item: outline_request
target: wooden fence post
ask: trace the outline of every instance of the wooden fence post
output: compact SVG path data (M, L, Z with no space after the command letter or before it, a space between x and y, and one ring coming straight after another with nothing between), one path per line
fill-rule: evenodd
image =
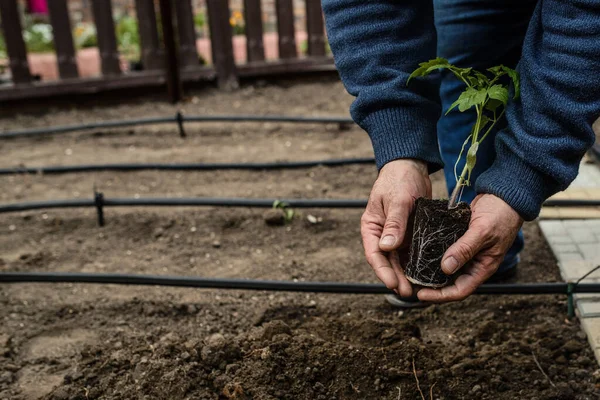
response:
M78 72L72 34L70 19L66 0L52 0L47 3L52 27L55 47L60 78L65 79L78 77Z
M196 44L196 35L193 10L191 0L175 0L175 10L177 18L177 28L179 39L179 45L180 63L182 67L196 66L199 65L199 59Z
M293 0L276 0L277 26L279 43L279 58L284 59L297 58L297 51L295 39Z
M306 0L306 19L308 38L308 55L320 57L326 55L324 28L324 24L321 4L321 0Z
M154 0L135 0L136 11L137 17L139 34L141 43L141 60L145 70L160 70L164 68L164 52L160 45L158 34L156 13L154 5Z
M233 89L238 88L239 84L233 51L232 36L232 29L229 21L230 15L229 4L229 0L206 0L207 4L210 32L213 62L214 63L219 87L225 89Z
M106 76L115 75L120 75L121 73L118 50L117 46L115 28L112 12L112 5L110 0L92 0L92 6L97 34L98 45L100 53L102 73Z
M166 69L167 85L171 101L175 103L181 100L182 96L182 87L178 59L179 56L177 47L177 43L173 21L173 6L170 0L159 0L161 17L167 62Z
M29 68L26 49L22 34L22 30L21 21L18 8L17 0L0 0L0 13L4 37L6 44L10 67L12 75L12 79L15 84L22 83L29 83L32 79Z
M246 37L247 62L264 61L265 59L263 36L262 10L261 8L261 0L244 0L245 33Z

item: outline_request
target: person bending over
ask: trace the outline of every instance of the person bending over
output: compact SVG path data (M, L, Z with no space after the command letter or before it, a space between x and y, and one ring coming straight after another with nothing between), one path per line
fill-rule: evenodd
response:
M445 112L464 89L463 84L446 71L406 83L410 74L420 63L439 56L458 66L482 70L501 64L518 70L521 83L521 97L507 106L506 119L479 148L477 164L471 176L475 184L464 190L461 200L471 202L472 218L468 231L447 251L442 260L442 268L445 273L461 272L453 285L438 290L424 289L417 294L420 301L441 302L463 300L486 280L512 274L516 270L523 244L522 223L537 218L544 200L568 186L576 176L581 159L594 140L592 124L600 114L600 0L322 0L328 37L338 71L348 92L356 98L350 109L353 120L370 135L379 172L361 221L361 232L367 261L383 284L405 298L413 295L413 288L404 276L399 261L406 252L409 239L408 220L418 197L431 197L430 174L444 168L449 193L455 184L453 169L464 141L469 135L476 113L452 111L440 120L441 111Z

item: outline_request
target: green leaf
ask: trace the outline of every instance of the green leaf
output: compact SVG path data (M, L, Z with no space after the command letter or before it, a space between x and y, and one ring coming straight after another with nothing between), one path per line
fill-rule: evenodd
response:
M289 208L285 208L287 209L284 209L285 217L285 221L287 222L291 222L295 214L294 210Z
M518 72L508 67L504 66L500 66L504 72L508 73L507 74L512 80L514 88L514 94L513 99L515 99L519 98L520 94L520 78Z
M426 69L426 74L428 74L436 70L447 68L449 68L452 66L449 64L442 64L438 63L431 66Z
M499 100L493 99L489 99L485 106L485 109L491 111L491 112L495 112L497 108L504 104Z
M508 89L503 86L499 84L496 84L487 89L487 94L491 100L492 99L493 99L501 101L504 105L506 105L508 101Z
M471 73L472 69L471 67L467 68L457 68L461 76L466 77Z
M487 86L489 83L489 78L485 75L482 73L478 71L474 71L474 74L478 81L480 87L487 87Z
M463 91L457 100L450 106L446 113L447 114L453 109L458 106L459 111L463 112L471 108L472 106L482 104L486 101L487 95L486 89L477 89L470 87Z
M505 73L502 68L503 66L501 65L499 66L495 66L487 69L487 71L491 72L492 73L496 76L497 76L501 75Z
M467 78L471 73L472 69L471 67L467 68L460 68L453 65L449 65L449 69L460 79L461 78Z
M464 81L468 80L470 82L464 82L469 86L475 86L477 85L477 81L473 82L471 76L470 76L472 69L473 68L460 68L453 65L449 65L448 68L458 79Z
M289 204L285 202L279 200L275 200L273 204L273 208L276 209L282 209L284 210L289 207Z
M448 61L448 60L444 58L439 57L419 64L419 68L412 72L407 81L407 85L410 81L410 80L416 77L426 76L431 72L438 69L448 68L451 66Z

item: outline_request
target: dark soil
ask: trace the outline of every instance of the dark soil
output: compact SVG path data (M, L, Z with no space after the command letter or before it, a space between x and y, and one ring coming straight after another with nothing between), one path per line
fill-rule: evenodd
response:
M408 263L405 270L407 278L413 283L418 285L437 288L446 286L452 282L453 277L445 274L441 268L441 261L446 250L460 238L467 231L471 216L470 206L465 203L460 203L453 209L448 210L448 200L433 200L419 197L416 202L414 222Z
M421 399L412 365L426 398L431 390L434 399L598 399L600 372L578 322L566 320L566 302L563 296L477 296L458 303L402 312L387 305L382 296L310 294L66 284L15 284L0 286L0 399L38 399ZM279 226L266 225L262 210L238 208L107 208L105 228L97 227L94 209L65 209L0 215L0 271L26 271L107 272L318 281L376 282L365 261L359 235L360 210L297 210L293 222ZM179 139L176 126L159 126L0 142L4 166L109 162L243 161L292 160L372 155L368 137L357 128L341 132L334 126L270 124L192 124L186 127L188 139ZM91 197L94 184L109 197L209 196L366 198L377 173L372 165L286 171L138 172L0 177L1 202L59 198ZM201 92L182 108L189 113L259 113L309 115L345 115L352 100L338 81L247 88L231 93ZM19 128L127 117L173 114L177 108L160 102L85 109L51 109L40 115L15 115L2 121L3 128ZM515 281L536 282L560 280L555 261L535 222L524 226L527 243ZM443 180L438 173L433 177L434 197L445 196ZM548 377L536 366L536 359Z

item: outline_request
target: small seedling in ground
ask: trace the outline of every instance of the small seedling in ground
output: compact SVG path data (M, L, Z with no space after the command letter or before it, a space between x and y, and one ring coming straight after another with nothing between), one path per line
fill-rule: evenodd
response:
M292 209L288 203L280 201L281 200L275 200L273 204L273 209L279 209L283 211L284 216L284 220L286 224L291 222L292 221L295 214L294 210Z
M439 287L446 286L452 281L452 277L446 276L441 269L441 260L445 251L465 233L469 225L471 213L468 205L459 201L464 187L470 185L472 173L477 161L477 153L482 142L487 138L499 121L503 118L509 99L509 89L511 81L514 89L513 100L520 96L519 78L516 71L502 65L487 69L485 73L469 68L460 68L449 63L446 59L438 58L423 63L410 75L408 82L414 78L425 76L437 70L446 69L450 71L465 84L466 88L446 112L446 114L457 108L461 113L474 108L476 116L470 134L463 143L461 151L454 167L456 185L448 201L443 200L417 199L414 224L408 264L405 269L406 276L412 283L430 287ZM457 169L462 157L466 158L464 166L459 176Z

